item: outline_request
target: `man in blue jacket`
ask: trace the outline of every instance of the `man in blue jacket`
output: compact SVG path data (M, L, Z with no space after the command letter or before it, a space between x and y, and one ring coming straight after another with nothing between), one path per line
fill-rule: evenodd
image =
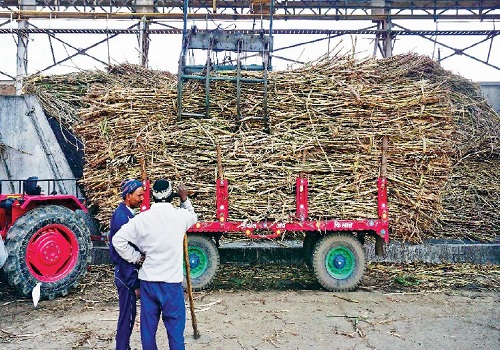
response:
M116 342L116 350L130 350L130 339L134 325L137 309L136 302L140 295L139 282L137 269L140 267L136 264L132 264L123 259L115 250L113 243L113 238L116 232L135 215L134 208L139 207L144 198L144 191L142 183L137 180L131 179L122 181L121 187L123 200L117 207L112 216L110 224L109 243L109 247L110 255L114 265L115 286L117 286L119 303L119 316L117 325ZM139 264L143 261L139 260Z

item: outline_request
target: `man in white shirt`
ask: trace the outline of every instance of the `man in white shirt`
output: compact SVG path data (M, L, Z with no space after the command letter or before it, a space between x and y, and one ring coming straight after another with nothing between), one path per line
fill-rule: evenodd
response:
M175 195L172 188L172 184L169 180L160 179L153 184L153 195L154 203L150 209L134 217L117 232L113 239L113 244L116 251L122 258L131 263L136 263L142 259L141 255L131 244L135 245L146 256L138 275L140 280L141 300L140 325L142 348L150 350L157 350L156 333L160 315L166 327L170 350L184 350L184 331L186 319L186 310L184 302L184 293L182 285L183 277L183 241L185 232L197 222L197 216L187 196L187 188L182 185L178 187L178 195L181 201L180 208L174 208L171 202Z

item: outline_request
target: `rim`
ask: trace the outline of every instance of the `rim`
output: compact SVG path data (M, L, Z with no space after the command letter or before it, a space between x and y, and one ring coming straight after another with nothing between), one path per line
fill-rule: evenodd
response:
M35 233L28 242L26 258L27 267L31 274L37 279L42 282L55 282L65 277L72 271L76 264L78 259L78 241L73 232L65 226L58 224L52 224L42 228Z
M344 246L338 246L331 250L327 255L325 259L325 263L327 272L334 278L339 279L346 279L351 275L355 268L356 263L354 255L350 249Z
M197 247L189 247L188 250L189 255L190 273L191 278L197 278L203 275L207 269L209 260L207 255L204 250Z

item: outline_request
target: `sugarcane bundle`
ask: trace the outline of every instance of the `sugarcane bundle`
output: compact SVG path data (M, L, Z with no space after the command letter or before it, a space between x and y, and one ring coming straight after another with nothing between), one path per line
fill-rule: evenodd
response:
M453 219L453 206L449 200L450 186L460 168L455 166L465 155L475 153L479 158L490 157L492 148L498 155L498 117L476 96L477 90L471 83L443 70L428 58L409 54L382 60L355 61L352 57L326 57L295 70L272 72L269 77L268 106L271 133L266 133L261 121L237 120L234 83L217 80L210 88L210 119L185 119L177 121L176 78L169 74L153 73L153 84L134 76L144 74L144 70L133 66L115 67L115 72L101 82L87 87L81 95L77 125L72 126L85 145L86 168L83 181L89 201L98 209L98 217L105 227L119 199L118 186L124 177L139 177L138 159L144 156L151 179L166 177L188 184L196 193L194 201L200 220L215 220L215 180L217 176L216 147L221 145L224 174L230 185L230 220L290 220L295 210L294 194L295 178L302 173L310 181L309 214L311 219L339 218L346 219L376 217L376 188L382 135L389 135L389 199L392 236L412 242L435 236L438 228L443 236L464 235L455 227L461 223ZM258 116L263 114L263 88L257 84L243 84L242 89L242 116ZM203 111L205 107L204 85L191 83L184 87L183 106L192 111ZM488 195L492 205L498 205L498 184L492 184ZM498 234L498 213L495 229L486 238L474 233L468 235L485 240ZM258 72L250 72L247 77L260 77ZM455 222L451 231L445 231L451 221ZM139 138L143 145L140 152L138 145Z

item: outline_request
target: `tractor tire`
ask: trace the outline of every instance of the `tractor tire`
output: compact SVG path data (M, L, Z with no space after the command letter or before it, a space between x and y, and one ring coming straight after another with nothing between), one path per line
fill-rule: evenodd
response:
M47 205L32 209L18 219L8 231L6 243L8 258L4 268L9 284L15 288L21 295L29 297L37 283L41 283L41 299L47 299L51 300L59 296L67 295L71 289L77 286L81 278L86 274L88 265L91 259L91 243L89 230L82 218L78 216L71 210L65 207L54 205Z
M363 247L357 239L351 234L331 234L324 237L317 243L313 254L313 258L312 262L315 275L319 283L326 289L330 291L343 292L352 290L356 288L362 279L366 268L366 262L365 253Z
M201 290L207 288L210 284L218 271L220 263L220 258L218 250L213 240L209 237L197 234L188 234L188 252L190 267L191 286L193 290ZM187 288L186 273L184 273L184 279L183 284L184 288Z
M308 267L312 268L312 258L313 254L316 244L319 239L319 235L315 233L308 232L305 236L303 243L303 250L302 248L303 257L304 261Z
M99 221L93 217L90 213L80 209L76 209L78 210L75 210L75 214L83 219L83 220L89 229L91 237L92 236L101 236L100 225Z

